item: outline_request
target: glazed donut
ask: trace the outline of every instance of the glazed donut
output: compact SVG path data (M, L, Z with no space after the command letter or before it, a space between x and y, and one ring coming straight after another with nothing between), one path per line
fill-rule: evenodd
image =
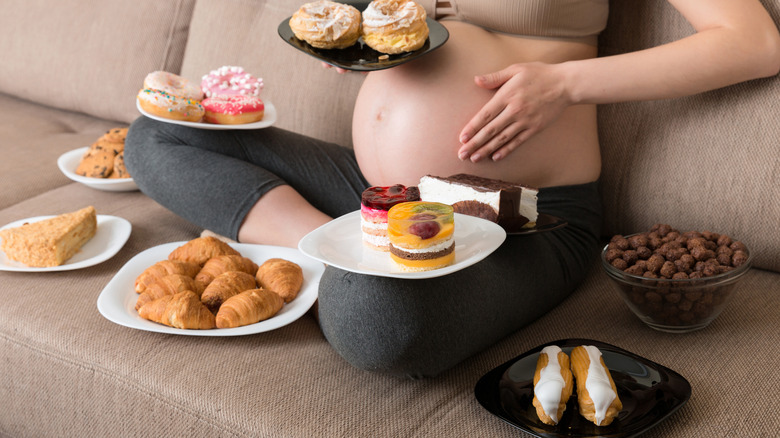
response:
M202 77L201 88L206 97L213 97L219 95L231 96L234 95L242 95L259 96L260 91L263 87L263 80L255 77L245 71L242 67L232 66L223 66Z
M375 50L387 54L396 54L418 50L423 46L429 36L429 29L426 22L427 14L422 6L411 0L373 0L363 13L362 34L364 43Z
M290 27L297 38L305 41L315 48L326 49L340 49L354 45L360 36L361 16L359 11L352 6L327 0L320 0L302 5L292 16L289 22Z
M143 89L149 89L160 90L171 95L183 97L187 99L198 100L203 100L203 95L199 86L180 76L175 74L163 71L155 71L147 75L143 84Z
M232 96L217 96L206 98L201 102L205 110L204 121L216 124L226 124L230 125L252 123L262 120L264 116L264 104L261 99L255 96L241 95L236 95Z
M178 96L172 95L164 91L153 89L142 89L138 94L137 98L140 106L143 110L152 115L164 118L184 121L199 122L203 117L205 110L199 101Z

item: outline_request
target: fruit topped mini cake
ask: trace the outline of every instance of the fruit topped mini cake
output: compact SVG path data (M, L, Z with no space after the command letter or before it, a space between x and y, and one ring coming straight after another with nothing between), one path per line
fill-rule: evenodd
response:
M452 207L443 203L417 201L398 204L390 209L388 213L388 228L387 232L390 243L390 252L391 258L402 271L426 271L440 268L453 264L455 257L454 228L454 213Z
M367 247L382 251L389 251L389 242L387 236L387 214L389 209L395 205L404 202L420 200L418 187L406 187L399 184L385 187L379 186L370 187L362 193L361 206L361 219L362 241Z

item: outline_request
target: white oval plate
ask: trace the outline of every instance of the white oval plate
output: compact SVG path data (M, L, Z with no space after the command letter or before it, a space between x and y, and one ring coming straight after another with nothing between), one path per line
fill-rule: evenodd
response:
M277 113L274 105L270 102L262 99L265 107L263 119L257 122L245 124L232 125L216 124L201 122L197 122L183 121L163 118L148 113L142 109L136 98L136 105L139 112L145 116L158 121L201 129L210 130L243 130L260 129L268 127L274 124L277 118Z
M74 173L83 155L90 148L86 147L82 147L65 153L58 158L57 164L61 172L67 177L72 180L83 184L94 189L106 191L134 191L139 189L132 178L99 178L87 177Z
M23 264L9 259L4 252L0 251L0 271L35 272L45 272L75 270L95 265L111 258L124 246L130 235L132 226L126 219L107 215L97 215L97 230L95 235L72 257L62 265L51 267L29 267ZM54 217L55 216L39 216L9 223L0 229L18 227L26 223L30 223Z
M319 280L325 268L322 264L302 255L297 249L282 247L234 243L229 244L245 257L249 258L259 265L273 257L282 258L298 264L303 270L304 281L300 292L294 300L286 304L274 317L250 325L228 329L190 330L173 328L140 318L135 308L139 294L134 291L134 281L144 270L158 261L167 259L169 253L186 242L182 241L169 243L150 248L141 252L128 261L107 284L98 298L97 305L99 312L107 319L117 324L135 329L170 334L196 336L236 336L260 333L282 327L293 322L306 313L317 299Z
M355 273L379 276L412 279L432 278L449 274L470 266L482 260L498 248L506 238L506 231L494 222L471 216L455 213L455 263L449 266L429 271L415 272L404 272L395 267L388 252L376 251L363 245L360 221L361 217L359 210L335 219L304 236L299 243L299 249L308 256L332 266Z

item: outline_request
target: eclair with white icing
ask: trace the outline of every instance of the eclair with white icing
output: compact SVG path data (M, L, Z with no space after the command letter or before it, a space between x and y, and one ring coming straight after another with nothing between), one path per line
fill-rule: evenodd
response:
M578 346L571 351L571 368L577 384L577 395L580 414L598 426L605 426L611 424L622 408L622 403L618 396L616 387L611 375L603 360L600 350L594 346Z
M533 404L540 420L546 424L557 425L566 408L566 404L573 391L573 381L569 357L557 346L546 346L541 351L538 359L534 376L534 393Z

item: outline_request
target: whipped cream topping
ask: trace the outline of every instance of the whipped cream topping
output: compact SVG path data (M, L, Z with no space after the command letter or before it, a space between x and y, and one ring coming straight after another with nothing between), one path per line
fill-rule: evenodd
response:
M607 410L617 395L612 388L609 378L600 360L602 354L598 348L594 346L583 346L587 352L590 360L587 380L586 378L585 386L594 404L595 412L595 421L596 425L600 425L605 418Z
M416 3L412 1L396 1L382 2L372 1L367 8L362 14L363 20L363 26L375 28L382 27L390 25L395 29L407 28L424 13L423 9L418 7Z
M334 2L327 0L321 0L305 4L300 8L300 12L309 15L306 21L309 24L308 31L324 33L330 35L331 39L335 40L341 37L348 32L355 18L353 7L348 5Z
M548 346L543 348L540 354L546 354L548 358L547 364L540 372L540 379L534 387L534 394L541 404L544 411L556 425L559 422L558 413L562 392L565 386L565 381L562 375L558 355L562 350L557 346Z

